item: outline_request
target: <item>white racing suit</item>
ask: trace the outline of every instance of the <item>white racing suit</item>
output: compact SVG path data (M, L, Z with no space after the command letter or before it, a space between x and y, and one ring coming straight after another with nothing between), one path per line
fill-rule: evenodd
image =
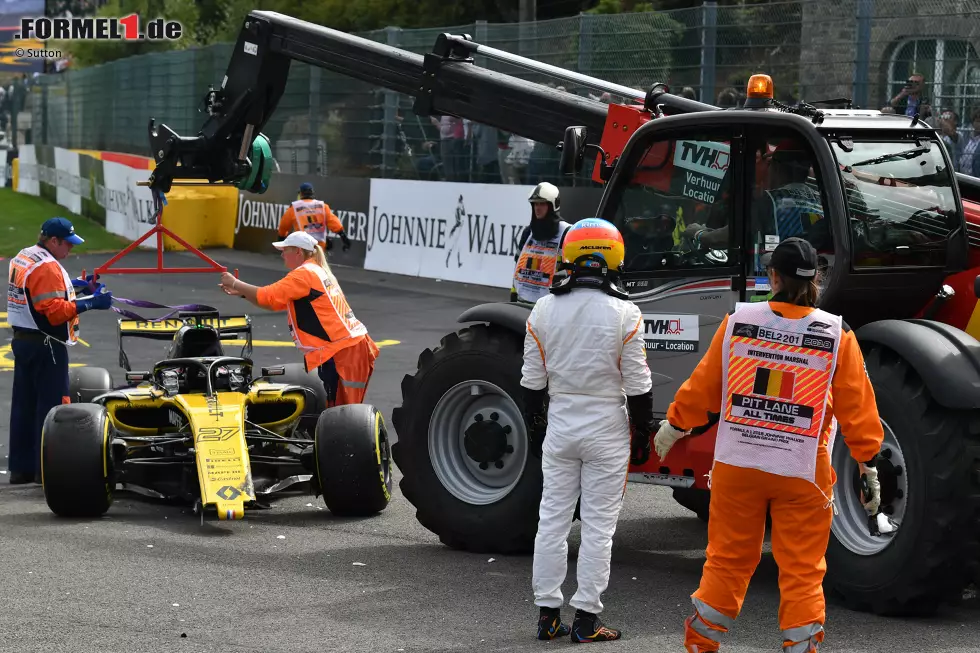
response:
M578 588L568 605L598 615L603 608L600 598L609 580L612 541L623 500L631 447L626 395L641 395L651 390L652 382L644 351L642 311L630 301L616 298L597 288L577 288L564 295L549 294L538 300L528 319L521 385L532 390L548 389L549 400L547 429L542 449L543 489L533 561L533 588L536 606L560 608L563 602L561 587L567 573L567 540L580 492L581 540L577 569Z

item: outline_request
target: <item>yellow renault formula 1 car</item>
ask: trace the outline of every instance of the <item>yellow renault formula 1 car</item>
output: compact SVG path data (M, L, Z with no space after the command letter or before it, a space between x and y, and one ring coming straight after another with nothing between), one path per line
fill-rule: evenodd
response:
M120 364L126 371L126 385L113 389L107 369L86 367L72 369L71 402L53 408L45 420L42 433L42 482L47 505L55 514L67 517L99 516L109 509L116 491L125 489L155 498L191 502L196 512L216 514L220 520L242 519L248 509L268 507L273 498L304 493L320 496L333 514L368 516L384 510L391 498L390 452L382 413L367 403L326 408L326 393L318 377L299 364L265 368L253 375L251 322L248 316L219 316L216 312L179 314L177 318L158 322L119 319ZM150 371L132 371L122 343L125 336L171 340L167 358L156 363ZM222 340L245 342L241 356L225 356Z

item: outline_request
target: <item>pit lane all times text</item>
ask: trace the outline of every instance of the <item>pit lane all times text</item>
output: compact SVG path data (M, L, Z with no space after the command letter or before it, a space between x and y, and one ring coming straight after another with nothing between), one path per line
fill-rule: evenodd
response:
M15 58L20 59L60 59L64 58L63 54L61 50L49 49L23 48L16 48L13 53Z

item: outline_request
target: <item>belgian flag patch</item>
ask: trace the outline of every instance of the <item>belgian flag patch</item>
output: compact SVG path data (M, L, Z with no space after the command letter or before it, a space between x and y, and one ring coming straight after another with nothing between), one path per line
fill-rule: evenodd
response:
M756 370L752 394L771 397L789 401L793 399L795 380L795 372L781 371L761 367Z

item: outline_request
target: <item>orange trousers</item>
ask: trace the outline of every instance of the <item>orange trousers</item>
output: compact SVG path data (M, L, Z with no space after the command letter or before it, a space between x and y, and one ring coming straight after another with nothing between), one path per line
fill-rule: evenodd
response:
M340 350L333 357L339 379L337 386L336 398L333 405L341 405L362 403L366 394L369 381L373 374L375 363L380 351L369 335L365 335L361 341L355 345Z
M692 653L718 651L724 635L733 625L741 610L751 577L761 559L768 510L771 516L771 541L773 556L779 568L780 603L778 616L785 653L809 653L823 640L826 604L822 585L826 570L825 555L829 540L833 513L829 500L836 477L826 447L821 447L817 459L816 485L804 479L786 477L716 462L711 477L711 491L706 560L700 585L692 597L696 613L685 622L685 651Z

